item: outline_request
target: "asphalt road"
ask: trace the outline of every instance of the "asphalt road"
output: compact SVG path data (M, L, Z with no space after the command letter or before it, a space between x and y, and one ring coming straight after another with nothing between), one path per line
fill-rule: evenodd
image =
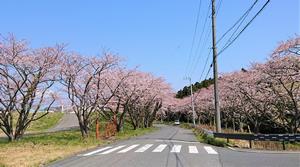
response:
M48 130L48 132L55 132L59 131L68 130L72 129L79 128L78 120L75 114L76 113L67 113L69 112L65 113L59 123L54 127Z
M227 148L219 148L197 142L195 137L191 131L177 127L167 126L161 126L159 131L139 137L94 149L57 162L50 165L50 166L55 167L59 166L66 167L124 167L203 167L283 167L300 167L300 154L267 153L257 152L247 152L231 150Z

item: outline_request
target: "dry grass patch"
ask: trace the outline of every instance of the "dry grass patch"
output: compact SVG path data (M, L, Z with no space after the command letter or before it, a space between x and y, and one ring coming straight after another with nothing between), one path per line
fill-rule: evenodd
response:
M47 145L49 146L43 145L36 145L26 144L22 146L24 147L8 147L4 149L1 149L0 157L0 164L4 166L13 166L17 167L18 166L22 167L29 166L37 166L44 165L48 163L71 155L75 153L73 152L78 152L92 148L91 146L87 147L81 146L63 146Z
M142 135L149 132L152 132L156 128L147 128L134 130L127 129L123 132L119 133L114 137L108 140L96 140L93 132L91 132L90 138L83 140L79 131L74 131L76 130L69 131L50 133L39 134L27 136L18 141L12 142L5 141L7 140L0 139L0 167L4 166L17 167L42 166L49 163L75 154L95 147L110 143L116 140L125 139L135 136Z
M9 143L8 141L4 140L0 140L0 166L11 166L15 167L40 166L59 159L69 156L78 152L90 149L94 147L108 143L107 141L98 141L92 137L83 141L80 136L80 132L76 131L68 131L66 132L62 132L39 134L40 135L27 136L18 141L13 142Z

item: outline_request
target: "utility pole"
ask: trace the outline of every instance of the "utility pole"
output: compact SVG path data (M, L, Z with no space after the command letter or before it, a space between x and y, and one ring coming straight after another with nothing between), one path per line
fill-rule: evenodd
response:
M212 12L212 40L213 58L213 62L214 88L214 92L215 116L215 120L216 132L220 133L221 132L221 128L220 111L219 100L218 79L218 75L217 60L217 56L216 39L216 24L215 26L216 21L215 2L215 0L211 0Z
M184 79L188 79L190 84L191 99L191 103L193 118L193 124L195 127L195 117L194 102L193 93L192 86L193 86L191 81L191 77L187 77Z

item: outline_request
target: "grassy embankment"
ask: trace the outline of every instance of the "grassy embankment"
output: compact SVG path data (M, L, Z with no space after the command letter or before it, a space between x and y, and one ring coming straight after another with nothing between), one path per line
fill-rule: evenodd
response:
M117 133L116 136L109 139L95 140L95 133L92 131L89 138L83 140L81 137L80 131L76 130L60 132L40 134L33 135L27 136L23 138L18 141L10 143L5 140L0 140L0 166L39 166L47 164L56 160L61 159L92 148L103 145L108 144L117 140L126 139L135 136L142 135L146 133L151 132L155 130L155 128L142 129L132 130L130 126L126 126L123 132Z
M43 132L50 128L51 128L57 124L59 122L63 115L63 113L50 113L40 119L32 122L28 128L25 133L32 133L39 132ZM17 117L18 118L16 114L14 114L13 123L14 121L14 128L17 121ZM0 129L0 137L4 137L5 135ZM41 115L43 113L37 113L37 116Z
M188 124L185 123L180 125L183 128L193 129L193 131L195 134L199 142L205 143L221 147L229 146L233 147L244 148L249 148L249 141L241 140L236 140L230 139L228 144L226 139L220 138L214 138L203 133L197 128L193 128ZM252 141L252 149L269 150L276 150L274 151L282 150L282 143L280 142L266 141ZM286 151L299 151L300 149L300 143L298 142L287 142L285 143L286 147ZM240 132L235 132L231 129L222 129L223 132L228 133L242 133ZM213 130L213 127L205 126L204 127L204 128Z

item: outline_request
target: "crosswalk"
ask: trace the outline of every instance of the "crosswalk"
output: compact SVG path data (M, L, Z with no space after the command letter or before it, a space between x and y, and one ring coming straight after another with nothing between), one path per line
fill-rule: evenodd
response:
M218 152L210 146L206 146L202 147L193 145L186 146L178 145L179 144L174 145L160 144L156 145L152 144L135 144L131 145L127 145L111 146L100 148L96 150L83 154L79 155L82 156L100 155L104 155L112 153L122 154L123 153L127 153L131 151L135 153L141 153L145 152L160 153L165 151L169 151L171 153L181 153L183 149L184 150L191 154L198 154L200 153L198 149L203 149L208 154L216 155Z

